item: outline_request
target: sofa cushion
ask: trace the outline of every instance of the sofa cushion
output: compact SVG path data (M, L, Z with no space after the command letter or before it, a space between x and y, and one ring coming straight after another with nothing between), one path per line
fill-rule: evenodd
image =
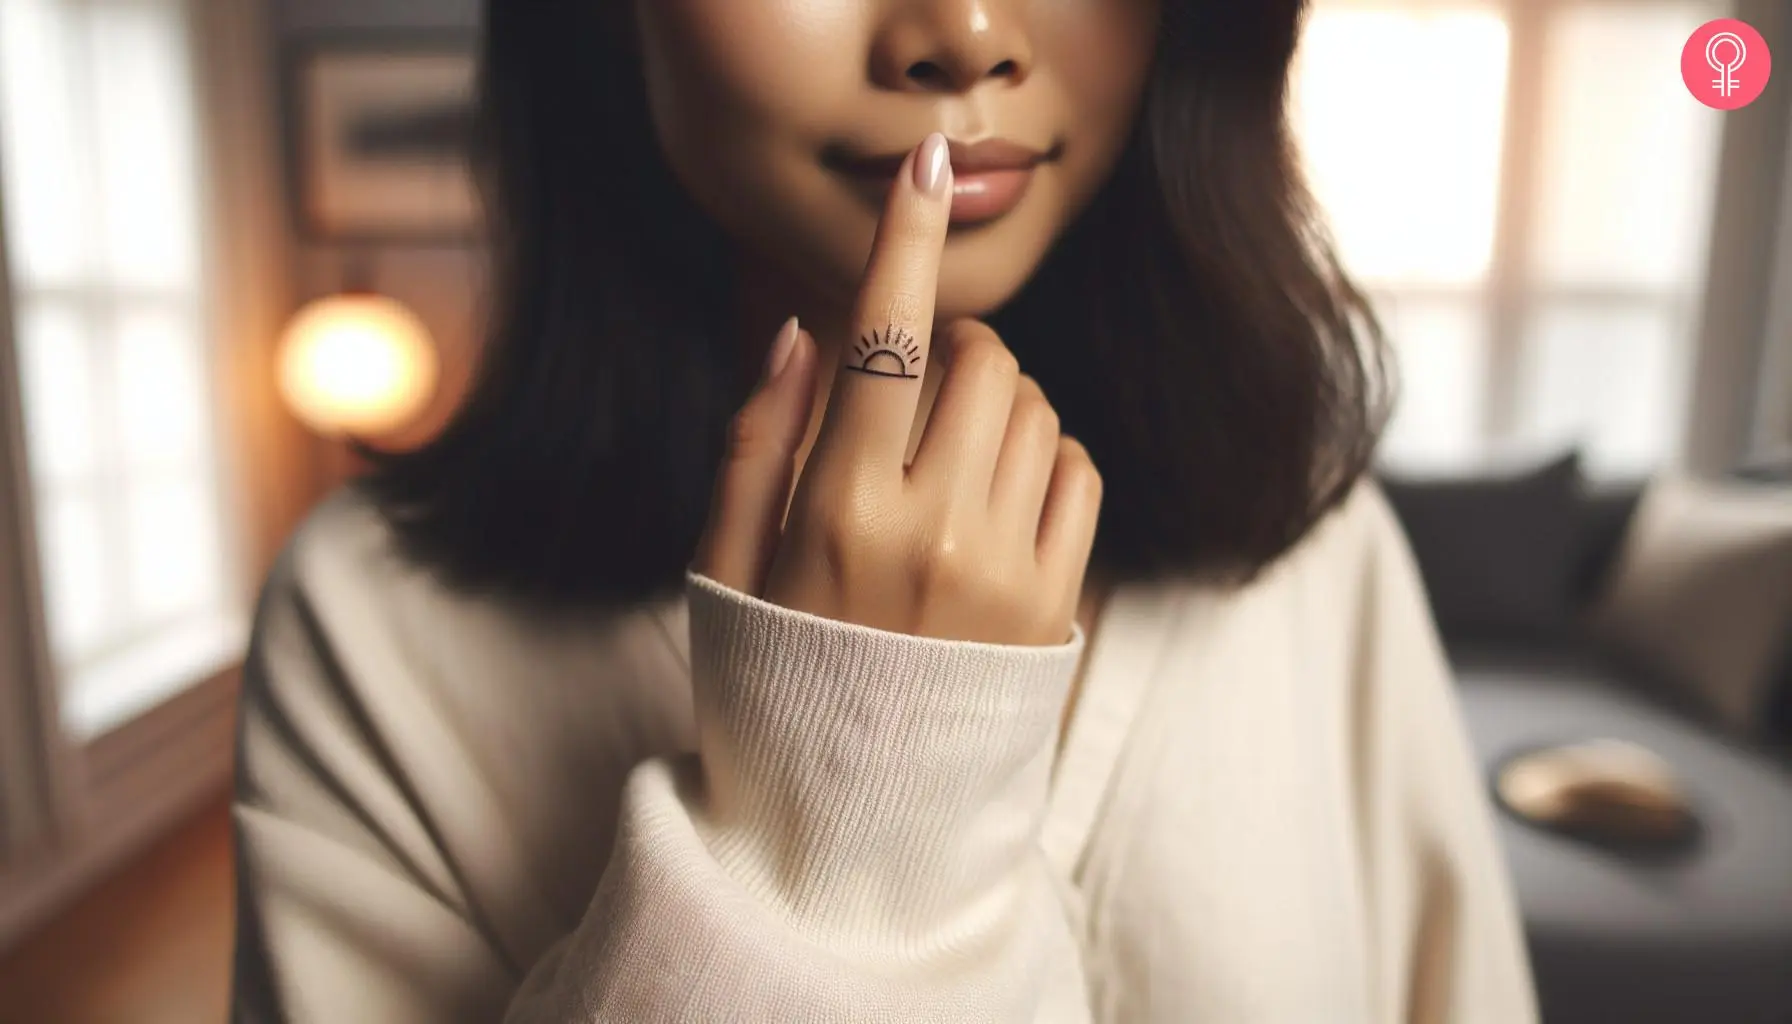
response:
M1568 452L1540 466L1445 477L1382 473L1385 492L1408 535L1442 635L1450 642L1505 641L1558 644L1572 638L1575 629L1577 554L1582 532L1579 452Z
M1595 636L1624 658L1644 665L1692 695L1730 728L1761 733L1792 629L1792 489L1702 482L1674 474L1662 474L1647 487L1606 588L1587 618Z
M1500 811L1499 833L1526 925L1544 1018L1554 1024L1689 1024L1708 1021L1792 1022L1792 870L1792 775L1772 759L1652 704L1633 693L1628 679L1591 659L1555 658L1502 664L1489 660L1456 668L1466 721L1484 773L1515 753L1542 746L1608 737L1640 744L1670 762L1702 823L1697 845L1672 857L1643 857L1554 834Z
M1776 682L1772 683L1765 702L1763 730L1765 739L1779 749L1783 756L1792 759L1792 638L1788 638L1780 670L1775 676Z
M1629 523L1639 504L1646 480L1589 485L1582 494L1579 505L1580 524L1571 584L1576 605L1584 608L1602 595L1605 583L1614 567L1628 531Z

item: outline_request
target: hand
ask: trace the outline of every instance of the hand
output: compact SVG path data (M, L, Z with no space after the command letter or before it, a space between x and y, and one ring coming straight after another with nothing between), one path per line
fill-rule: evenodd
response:
M944 139L935 135L909 156L891 189L856 306L857 339L843 348L821 431L792 497L796 455L807 426L818 353L813 339L790 324L774 346L766 379L736 417L695 570L719 582L793 610L911 635L1006 644L1054 645L1068 642L1095 533L1101 495L1101 480L1082 445L1060 434L1058 416L992 329L975 321L956 321L944 333L950 360L911 466L903 463L931 350L936 287L949 221L952 186Z

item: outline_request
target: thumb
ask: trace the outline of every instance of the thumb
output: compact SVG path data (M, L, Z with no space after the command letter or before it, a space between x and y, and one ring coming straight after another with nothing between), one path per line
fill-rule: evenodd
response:
M768 352L765 374L755 392L731 421L726 450L713 494L709 520L693 564L693 570L735 590L758 596L776 551L793 482L796 455L810 418L817 358L815 342L794 317L783 326Z

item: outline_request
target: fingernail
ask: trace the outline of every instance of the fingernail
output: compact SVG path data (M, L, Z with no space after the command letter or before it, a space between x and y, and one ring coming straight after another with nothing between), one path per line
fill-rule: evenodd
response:
M799 332L799 319L793 316L785 323L776 336L768 354L764 380L768 382L777 378L789 363Z
M915 185L925 195L934 199L943 199L951 189L952 175L948 142L943 134L936 132L929 135L920 146L914 165Z

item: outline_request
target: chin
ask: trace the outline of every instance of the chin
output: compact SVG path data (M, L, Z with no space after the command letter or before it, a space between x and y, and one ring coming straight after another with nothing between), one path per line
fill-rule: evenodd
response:
M942 324L961 318L985 318L1002 307L1021 291L1043 261L1044 253L1019 252L1017 246L977 245L959 246L950 242L938 284L935 319Z

